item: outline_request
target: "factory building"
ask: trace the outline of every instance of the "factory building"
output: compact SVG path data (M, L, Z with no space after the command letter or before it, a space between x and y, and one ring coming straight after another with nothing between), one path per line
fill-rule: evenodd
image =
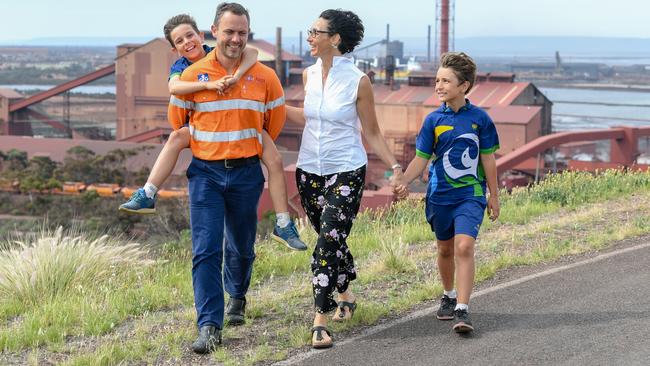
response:
M169 124L167 120L167 107L169 100L167 81L170 67L178 57L177 53L171 52L171 47L165 38L157 38L145 44L141 45L126 44L118 46L116 64L116 89L117 117L116 140L140 142L159 142L169 134ZM275 46L263 40L254 39L251 34L247 45L258 50L258 60L269 67L275 69ZM283 51L282 56L284 71L284 75L290 75L290 71L301 66L302 61L299 57ZM205 32L205 43L210 46L215 46L215 41L210 32ZM284 85L289 81L285 80Z

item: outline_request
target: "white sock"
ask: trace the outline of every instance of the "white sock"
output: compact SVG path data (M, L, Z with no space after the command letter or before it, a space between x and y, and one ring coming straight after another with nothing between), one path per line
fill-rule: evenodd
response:
M148 198L153 199L158 190L158 188L154 185L150 183L146 183L143 188L145 192L145 194Z
M444 294L445 295L451 299L455 299L457 296L456 289L451 289L453 290L447 291L445 289Z
M464 310L468 311L468 304L457 303L456 308L455 306L455 310Z
M291 221L290 217L289 212L282 212L276 214L276 222L279 227L283 228L287 226L288 226Z

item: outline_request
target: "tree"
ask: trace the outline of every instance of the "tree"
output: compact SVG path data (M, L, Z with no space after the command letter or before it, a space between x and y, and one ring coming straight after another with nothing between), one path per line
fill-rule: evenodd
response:
M15 149L13 149L8 152L6 156L6 160L8 163L8 170L18 172L26 168L28 164L28 156L26 152Z
M110 151L104 155L98 155L86 148L81 146L77 146L68 150L63 165L59 170L56 176L65 181L79 181L87 184L98 183L112 183L123 185L130 176L126 167L126 163L128 159L137 155L141 152L153 148L149 146L144 146L132 149L118 149Z
M27 168L22 171L19 176L20 186L20 190L24 192L35 190L40 191L48 189L57 188L61 188L61 183L54 177L58 164L50 159L49 157L40 156L36 156L29 160Z
M66 156L64 159L63 165L57 175L64 181L72 181L90 183L96 182L97 175L93 163L96 156L95 152L83 146L75 146L66 151Z

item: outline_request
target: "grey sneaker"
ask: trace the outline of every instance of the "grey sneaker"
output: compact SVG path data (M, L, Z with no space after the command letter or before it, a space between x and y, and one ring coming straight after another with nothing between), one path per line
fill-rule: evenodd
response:
M242 299L230 298L227 304L225 312L226 322L228 325L235 326L241 325L245 323L245 313L246 299L244 298Z
M442 320L452 320L454 317L454 310L456 306L457 302L457 298L451 299L447 295L443 295L440 301L440 306L438 310L436 315L437 319Z
M454 311L454 321L453 330L458 333L466 333L470 332L474 330L469 314L467 310L461 310L459 309Z
M283 244L292 250L303 251L307 249L307 247L303 241L300 238L294 223L290 222L286 227L282 228L277 225L275 225L271 238L277 242Z
M209 353L215 350L218 345L222 344L222 339L221 330L214 326L209 325L207 326L202 326L199 331L199 335L196 341L192 345L192 350L196 353L202 354Z

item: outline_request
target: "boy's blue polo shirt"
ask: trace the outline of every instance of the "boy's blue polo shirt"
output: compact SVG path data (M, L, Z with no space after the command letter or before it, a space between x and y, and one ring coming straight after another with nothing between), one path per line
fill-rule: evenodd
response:
M427 202L445 205L454 204L469 198L473 198L485 203L486 182L485 175L480 159L480 153L487 154L492 153L499 148L499 140L494 123L485 111L466 100L466 104L457 113L444 104L425 118L423 125L416 139L416 155L427 160L435 156L429 172L429 183L427 193Z
M180 76L185 69L192 64L186 57L180 57L179 59L174 62L170 69L170 73L168 79L169 81L173 76L177 75ZM204 44L203 49L205 50L206 54L210 52L213 48L208 46Z

